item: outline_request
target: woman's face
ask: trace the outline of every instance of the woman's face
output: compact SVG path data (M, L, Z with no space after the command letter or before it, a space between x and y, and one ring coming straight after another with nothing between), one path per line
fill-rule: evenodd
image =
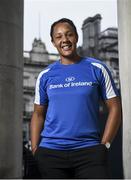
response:
M55 25L53 32L53 38L52 42L57 49L59 53L61 56L69 58L69 57L73 57L73 55L76 55L76 47L78 39L76 33L75 33L73 28L70 24L66 23L57 23L59 24Z

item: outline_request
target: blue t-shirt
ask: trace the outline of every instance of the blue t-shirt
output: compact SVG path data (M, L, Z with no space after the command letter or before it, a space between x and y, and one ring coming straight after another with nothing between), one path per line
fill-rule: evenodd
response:
M98 60L91 58L81 58L81 60L74 64L66 65L62 64L58 61L50 65L39 74L36 84L35 99L35 104L42 105L48 104L48 107L43 130L42 129L41 135L41 139L40 146L53 149L67 150L80 148L95 145L100 143L100 129L99 125L100 121L99 116L99 103L101 98L105 100L118 96L118 93L113 80L109 71L105 64Z

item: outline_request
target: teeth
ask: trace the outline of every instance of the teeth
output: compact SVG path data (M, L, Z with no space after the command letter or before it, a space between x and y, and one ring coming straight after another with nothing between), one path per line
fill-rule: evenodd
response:
M71 45L67 45L62 47L65 51L66 50L70 49Z

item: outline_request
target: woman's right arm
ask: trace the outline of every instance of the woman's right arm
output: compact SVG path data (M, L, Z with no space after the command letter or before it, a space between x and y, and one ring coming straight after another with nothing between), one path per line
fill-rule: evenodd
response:
M34 111L32 116L30 128L31 136L31 145L32 153L34 154L38 146L40 138L40 134L42 129L44 125L44 122L46 114L47 109L47 105L42 106L40 105L36 105L35 103L34 107Z

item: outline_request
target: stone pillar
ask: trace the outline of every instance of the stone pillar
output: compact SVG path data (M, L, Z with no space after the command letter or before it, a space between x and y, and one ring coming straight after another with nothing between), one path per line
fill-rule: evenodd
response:
M22 83L23 67L23 0L0 0L0 178L22 178L22 104L22 87L23 81Z
M119 61L121 88L122 101L123 111L123 162L124 172L124 176L126 179L130 178L131 180L131 0L118 0L117 5L118 3L118 24L119 52Z

